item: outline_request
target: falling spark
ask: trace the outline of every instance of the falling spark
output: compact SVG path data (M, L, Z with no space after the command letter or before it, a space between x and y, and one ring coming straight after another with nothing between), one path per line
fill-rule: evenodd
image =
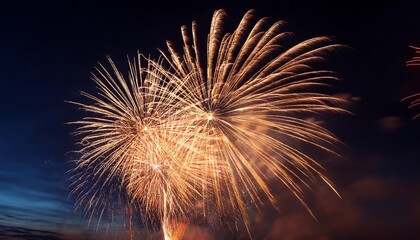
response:
M413 94L401 100L402 101L409 101L410 103L409 107L407 108L413 108L420 105L420 93L416 93L418 94ZM409 59L406 63L406 66L420 66L420 58L419 53L420 55L420 49L419 47L411 46L409 47L412 48L415 50L416 57L415 55L410 61ZM413 119L414 119L420 116L420 114L418 114L413 117Z
M420 56L414 56L412 59L407 61L406 64L408 66L419 66L420 64ZM415 54L420 54L420 48L418 47L412 46L408 46L411 48L415 50Z
M256 19L252 10L246 13L236 30L231 33L225 31L223 25L227 16L224 10L219 10L214 13L206 45L203 49L198 38L198 25L193 21L190 34L186 26L182 26L183 51L178 51L172 42L168 42L168 51L162 51L163 59L156 61L146 58L147 68L141 66L141 57L129 62L128 79L122 75L111 60L112 72L101 65L93 79L97 85L100 92L96 95L81 93L95 103L91 104L76 103L90 115L74 123L80 125L76 133L82 135L82 157L76 161L76 171L82 170L82 179L75 182L73 192L79 194L79 203L86 203L91 210L102 203L103 199L91 196L109 196L108 184L117 183L121 193L126 195L130 206L141 210L147 218L160 219L165 239L177 234L177 222L186 222L194 214L230 216L243 220L248 231L250 221L247 208L251 204L259 208L267 198L275 207L277 200L269 185L273 178L286 186L313 215L305 201L305 187L310 188L317 179L321 179L338 194L332 183L325 175L321 164L297 145L310 146L329 153L337 154L334 149L339 141L331 132L313 121L305 120L326 112L348 112L340 106L347 101L322 92L338 79L337 74L321 67L328 54L344 45L334 44L329 37L317 37L292 45L291 40L293 34L284 30L284 23L280 21L270 25L268 18ZM91 190L83 188L86 181L93 181Z

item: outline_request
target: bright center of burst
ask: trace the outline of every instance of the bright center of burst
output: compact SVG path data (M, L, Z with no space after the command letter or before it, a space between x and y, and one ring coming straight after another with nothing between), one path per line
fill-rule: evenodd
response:
M160 166L157 164L151 164L152 168L156 171L158 170Z
M207 116L207 120L210 121L214 118L214 117L213 113L208 113Z

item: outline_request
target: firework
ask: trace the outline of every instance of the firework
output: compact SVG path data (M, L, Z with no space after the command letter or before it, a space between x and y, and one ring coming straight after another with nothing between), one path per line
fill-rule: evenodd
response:
M79 125L76 134L82 135L81 142L81 158L76 161L76 167L72 170L73 176L72 193L77 195L78 201L78 206L83 206L90 217L97 216L100 220L104 217L125 214L131 219L133 212L140 211L148 220L155 219L162 221L163 226L175 220L185 219L196 200L200 195L198 185L206 181L204 175L200 171L204 163L204 157L199 149L194 148L194 138L188 127L189 121L183 116L177 113L180 102L177 96L177 90L168 82L164 83L158 73L149 68L142 68L141 63L142 56L138 55L137 59L129 62L129 72L127 80L119 71L110 58L109 62L112 67L112 73L101 65L92 79L96 82L99 91L98 96L82 93L94 103L90 104L75 103L91 115L73 123Z
M304 189L320 178L335 191L332 184L324 174L322 166L308 153L297 147L302 144L335 155L335 145L339 142L333 134L318 124L306 119L325 112L347 112L339 106L345 101L322 92L339 79L335 73L321 67L328 53L343 46L332 42L328 37L318 37L291 45L292 33L285 31L283 21L270 24L267 18L256 20L252 10L246 13L236 30L231 33L225 31L223 25L227 16L224 10L218 10L214 14L206 46L202 47L198 38L198 26L194 21L190 34L186 26L182 27L183 51L178 51L172 43L168 42L168 51L162 51L163 59L156 61L145 58L148 67L142 68L140 56L134 61L130 61L128 79L123 76L111 61L112 72L101 66L94 78L99 90L97 96L84 93L94 104L77 104L91 115L75 123L80 125L77 133L82 135L82 156L76 163L76 170L83 172L74 185L81 202L87 203L89 209L102 204L102 199L110 195L107 185L116 184L119 193L124 194L132 208L141 210L146 217L161 219L165 238L175 234L176 222L187 221L193 214L228 216L243 220L247 229L250 224L247 207L251 204L258 207L267 199L276 207L276 198L268 183L274 179L287 187L312 214L304 199ZM81 191L88 180L95 187Z
M344 101L319 91L338 79L334 72L315 67L325 60L327 53L344 46L334 43L327 37L313 38L288 47L293 34L284 30L284 23L280 21L270 25L266 18L255 21L254 12L250 11L246 13L236 30L231 33L225 32L223 26L226 16L224 9L214 13L209 35L203 53L198 38L198 28L196 22L192 23L191 34L186 27L182 26L183 52L178 51L172 43L168 42L168 52L162 52L170 68L166 68L159 64L154 64L161 74L179 86L181 97L185 104L182 114L197 120L189 125L197 139L195 148L203 149L206 157L204 172L210 177L211 192L203 188L203 197L209 202L216 205L218 213L223 216L228 209L237 212L247 223L247 200L257 205L262 203L262 197L267 197L275 206L276 200L267 183L269 174L274 176L295 194L297 198L305 205L301 184L308 186L318 176L332 188L331 182L323 175L321 165L306 153L294 147L293 142L299 142L311 145L334 154L333 147L338 141L334 135L319 125L303 119L305 116L327 112L346 112L338 105ZM214 174L222 169L223 174ZM209 139L209 132L215 138Z
M420 105L420 93L419 93L408 96L400 101L410 101L409 109L417 106ZM418 54L415 56L410 60L406 62L406 65L409 66L420 66L420 56L417 55L420 53L420 48L412 46L409 46L415 50L415 54ZM416 118L420 116L420 114L418 114L413 117Z

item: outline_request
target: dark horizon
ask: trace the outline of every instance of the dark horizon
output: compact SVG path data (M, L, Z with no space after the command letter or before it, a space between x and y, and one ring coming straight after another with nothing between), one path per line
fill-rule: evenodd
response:
M0 1L0 95L2 112L0 117L0 239L103 239L105 233L89 229L81 211L74 212L75 199L68 196L68 173L78 137L73 136L74 127L65 123L80 119L85 113L65 101L85 101L79 91L95 92L95 86L90 76L99 63L106 63L106 56L111 56L118 66L125 67L127 55L133 57L138 52L158 58L158 49L165 49L165 40L172 40L176 45L181 40L180 27L196 20L203 34L207 34L213 11L224 7L229 15L228 29L233 30L245 12L255 8L257 16L287 21L287 29L297 34L295 42L317 36L332 36L337 43L348 45L350 49L334 52L330 65L343 79L333 90L352 101L350 109L355 115L330 114L321 119L344 144L339 149L342 158L323 159L327 174L337 187L343 199L337 197L323 185L308 194L308 200L318 219L314 220L289 192L280 192L279 213L269 206L263 208L251 230L254 239L369 239L418 239L420 235L420 194L419 155L420 118L411 119L420 112L420 107L408 109L408 102L401 101L404 97L420 92L420 67L408 67L404 64L414 56L414 50L408 46L420 46L420 3L395 1L388 1L377 4L338 2L333 4L325 2L316 3L287 1L274 5L268 1L224 2L220 1L168 3L152 2L147 5L132 3L102 2ZM192 226L190 230L206 232L208 239L248 239L247 231L230 231L216 226L207 232L203 226ZM119 226L109 232L110 239L121 237Z

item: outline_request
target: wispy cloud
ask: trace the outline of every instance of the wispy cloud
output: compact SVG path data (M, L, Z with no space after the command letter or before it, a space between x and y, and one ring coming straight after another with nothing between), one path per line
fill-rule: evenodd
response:
M13 227L0 225L0 233L1 239L8 240L20 240L18 239L27 240L58 240L62 239L58 233L53 232L49 231L39 230L22 227Z

